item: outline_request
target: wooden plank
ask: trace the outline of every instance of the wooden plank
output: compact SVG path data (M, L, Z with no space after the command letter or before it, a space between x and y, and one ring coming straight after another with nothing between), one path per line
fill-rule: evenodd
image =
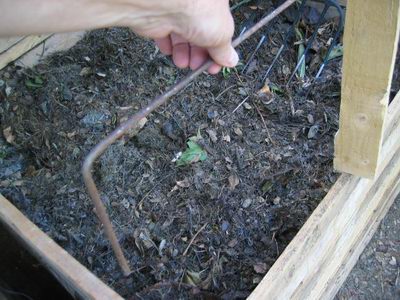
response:
M361 253L372 236L381 220L387 212L400 190L400 92L389 107L388 117L385 127L385 135L382 150L382 163L375 180L371 180L347 174L342 175L279 258L248 299L332 299L353 267Z
M41 59L54 53L60 51L64 51L69 49L75 45L78 41L82 39L85 33L84 30L80 32L74 32L54 34L31 50L26 53L17 60L15 61L15 65L17 65L26 68L32 67L38 63Z
M45 35L29 36L24 38L20 41L10 48L9 48L0 54L0 70L6 66L11 62L17 59L24 54L45 40L51 35Z
M335 141L335 155L334 166L339 171L370 178L375 176L379 161L385 115L387 110L391 80L393 72L398 42L400 23L399 12L399 0L351 0L347 6L346 21L344 37L344 51L341 108L339 129Z
M12 37L8 38L0 38L0 54L13 46L24 38L25 37Z
M14 206L0 194L0 220L10 231L13 234L20 239L29 251L50 271L71 294L74 298L87 299L121 300L124 299L107 286L88 270L66 252L29 220Z

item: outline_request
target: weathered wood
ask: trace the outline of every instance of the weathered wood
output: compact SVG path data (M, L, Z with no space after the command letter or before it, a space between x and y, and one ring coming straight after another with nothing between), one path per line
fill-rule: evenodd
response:
M248 299L332 299L353 267L361 253L372 236L381 220L385 215L400 190L400 92L389 107L382 150L382 161L375 180L371 180L347 174L342 175L298 233Z
M56 52L61 51L65 51L69 49L73 46L80 40L84 37L85 32L81 31L81 32L66 33L62 33L54 34L33 49L22 55L19 59L15 61L15 65L23 67L31 67L37 64L39 60Z
M73 46L82 38L85 32L62 33L50 35L23 37L0 39L0 69L4 68L9 63L15 61L15 64L24 67L31 67L38 63L39 60L58 51L62 51L67 50Z
M80 299L102 299L106 300L111 299L123 299L115 292L107 286L88 270L78 262L44 233L35 225L25 217L22 213L0 194L0 221L13 234L20 239L29 251L47 268L74 297L79 296Z
M13 45L2 52L0 54L0 70L6 66L11 62L17 59L24 54L42 42L47 39L50 35L40 35L36 36L30 36L26 37L19 41L18 41Z
M2 53L13 46L17 43L23 39L23 37L12 37L8 38L0 38L0 54Z
M400 23L399 12L399 0L351 0L347 6L346 21L344 37L344 50L341 109L339 129L335 141L335 155L334 166L339 171L370 178L375 176L378 165L384 125L384 121L388 103L391 79L393 72L398 41Z

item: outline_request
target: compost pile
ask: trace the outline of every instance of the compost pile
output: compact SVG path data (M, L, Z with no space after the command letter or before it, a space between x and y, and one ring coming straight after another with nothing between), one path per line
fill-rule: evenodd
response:
M288 10L272 27L267 41L243 75L239 66L235 69L226 69L217 76L203 75L166 105L150 116L136 136L127 135L107 151L95 165L94 175L123 248L134 272L129 278L123 277L97 218L83 183L80 168L85 155L114 128L187 73L176 69L169 59L159 53L152 42L139 38L127 29L110 29L91 32L71 50L49 57L32 69L9 67L1 72L1 128L4 138L0 145L0 191L36 224L71 254L124 297L159 298L163 296L170 299L204 297L232 299L246 297L256 286L304 223L337 178L332 167L334 135L338 128L341 57L332 60L319 81L310 88L305 87L319 66L337 22L332 19L323 24L307 61L307 71L304 78L297 77L289 87L285 86L298 58L298 43L294 43L282 58L265 85L259 79L268 67L282 42L284 33L293 21L294 10ZM312 31L316 11L310 10L299 26L299 30L307 37ZM235 12L235 19L241 24L255 9L261 16L266 7L248 6ZM244 61L256 46L262 32L243 44L239 50ZM176 162L178 152L184 152Z

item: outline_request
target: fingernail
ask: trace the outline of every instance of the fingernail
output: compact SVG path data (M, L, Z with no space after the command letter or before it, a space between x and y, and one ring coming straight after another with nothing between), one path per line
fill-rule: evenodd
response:
M235 67L239 61L239 58L237 52L232 48L230 60L229 61L230 67Z

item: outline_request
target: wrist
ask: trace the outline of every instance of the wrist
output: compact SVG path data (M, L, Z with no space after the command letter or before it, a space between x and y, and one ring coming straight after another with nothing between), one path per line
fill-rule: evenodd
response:
M138 32L150 30L151 27L165 28L166 30L175 31L179 30L182 25L189 18L190 8L193 1L191 0L173 0L167 1L145 0L86 0L92 3L92 7L98 7L96 8L102 12L99 15L98 21L102 23L98 25L98 27L121 26L125 26L130 27Z

